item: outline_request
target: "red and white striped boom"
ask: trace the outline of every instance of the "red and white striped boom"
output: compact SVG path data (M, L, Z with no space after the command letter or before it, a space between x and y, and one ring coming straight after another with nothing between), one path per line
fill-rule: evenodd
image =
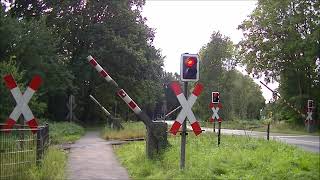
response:
M87 58L88 61L96 70L106 81L112 83L117 89L118 87L117 94L128 106L133 112L139 116L141 120L145 123L146 126L150 126L151 121L150 119L132 99L123 89L119 88L118 84L117 84L107 72L107 71L103 69L95 59L90 55Z

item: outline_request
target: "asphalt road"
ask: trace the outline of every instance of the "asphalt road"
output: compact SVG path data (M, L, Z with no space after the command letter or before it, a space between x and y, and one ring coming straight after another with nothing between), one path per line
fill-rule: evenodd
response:
M270 133L270 140L276 140L285 143L297 146L303 149L308 151L320 153L320 136L302 135L287 134L277 133ZM247 130L239 130L225 129L221 129L221 133L223 134L236 135L246 135L254 137L263 138L267 139L266 138L266 133L264 132L253 131ZM205 128L201 128L207 132L213 132L213 128ZM174 121L166 121L169 125L174 123L172 122ZM188 129L191 129L191 126L188 126ZM217 128L216 131L217 133Z

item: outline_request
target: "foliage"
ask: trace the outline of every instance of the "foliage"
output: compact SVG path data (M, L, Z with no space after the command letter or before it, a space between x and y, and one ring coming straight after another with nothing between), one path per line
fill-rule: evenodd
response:
M50 109L45 111L46 116L53 117L55 112L50 108L54 105L56 109L59 107L64 107L65 102L52 104L52 99L66 95L66 90L72 88L72 84L71 82L72 76L64 64L63 57L59 54L57 50L59 38L53 35L52 31L46 27L45 18L42 18L38 20L29 21L13 18L4 13L1 8L0 21L1 26L0 31L0 52L1 62L9 61L13 56L17 63L13 66L19 66L19 69L24 73L20 80L24 82L29 82L33 76L37 74L41 76L43 80L43 83L36 94L41 101L45 103L40 109L38 108L33 109L36 116L43 115L43 110L48 108Z
M319 18L320 6L319 1L313 0L287 0L283 1L269 0L264 1L259 1L257 6L248 19L244 21L239 27L243 32L244 38L239 44L239 52L242 59L242 63L246 65L248 72L253 74L258 77L264 75L267 81L276 80L280 82L279 91L282 97L297 107L300 111L304 111L307 98L315 99L317 106L320 99L319 87L320 89L319 78L319 71L316 66L316 61L319 61L319 52L320 46L319 42L320 34ZM293 119L294 122L302 124L300 120L301 116L297 114L290 108L288 108L281 102L282 108L277 112L283 120ZM289 116L285 113L288 111L291 112Z
M152 46L153 32L150 28L145 25L145 20L141 15L141 8L144 3L143 1L87 1L84 5L83 1L66 1L63 3L52 3L53 10L49 13L47 25L54 28L54 31L61 36L63 40L60 45L62 53L66 55L68 59L68 65L72 71L77 76L74 82L78 89L75 93L78 97L78 104L80 107L80 118L87 121L92 119L92 114L96 114L100 110L95 109L90 105L88 95L93 94L107 107L114 107L114 101L121 100L114 96L114 89L104 82L93 68L84 60L90 53L96 58L101 66L105 68L110 76L117 81L120 86L128 92L133 99L137 99L137 103L145 105L147 111L151 111L154 107L155 99L160 92L159 83L162 71L162 59L159 52ZM123 103L119 103L119 112L123 114L127 113L127 106ZM141 91L141 89L148 89L148 91Z
M216 143L212 138L213 134L206 134L198 137L190 136L186 147L186 167L184 171L179 170L180 148L180 138L169 138L172 147L167 151L157 160L148 160L145 155L145 145L141 142L132 143L121 146L116 149L116 153L120 159L121 163L128 169L130 176L134 179L318 179L320 174L318 170L320 165L319 161L318 154L307 152L292 146L273 141L268 141L261 139L233 136L222 136L222 142L219 148Z
M264 105L264 99L259 86L255 84L249 76L245 76L236 70L234 68L237 63L234 56L235 52L233 43L231 42L229 38L224 36L218 32L214 32L211 37L211 41L200 50L201 68L201 81L204 85L204 91L197 102L195 108L205 119L202 120L209 120L209 114L212 114L211 109L202 107L208 107L211 100L211 92L216 91L220 92L220 98L223 108L220 112L220 114L225 120L242 119L260 119L260 110Z
M51 143L55 144L68 143L73 142L79 139L85 133L84 128L74 123L66 122L59 122L57 123L53 123L49 124L50 132Z
M112 129L109 127L105 127L101 133L103 138L107 140L114 139L120 140L138 138L145 138L146 129L145 125L141 122L127 122L122 124L124 128L123 130L116 130Z
M49 179L53 180L66 179L66 171L65 169L67 165L67 157L65 152L64 151L57 148L51 146L46 153L42 162L40 166L35 165L29 169L24 178L26 179L39 180Z
M0 24L0 59L5 61L11 56L16 56L21 69L25 71L24 81L28 80L35 74L40 74L44 80L44 84L40 90L40 99L46 103L48 108L45 118L54 119L64 119L67 113L65 104L70 93L75 95L77 107L76 113L81 122L99 118L99 109L92 106L88 94L94 94L107 109L116 108L116 101L121 101L114 94L115 89L106 84L85 60L88 55L92 54L98 61L118 83L149 114L153 111L161 96L162 88L161 84L163 60L159 51L152 44L155 32L145 24L146 19L141 16L142 6L146 3L142 0L108 1L68 1L58 2L45 0L41 1L36 0L26 1L18 0L8 4L7 13L1 9ZM128 116L128 109L125 103L119 103L118 113Z

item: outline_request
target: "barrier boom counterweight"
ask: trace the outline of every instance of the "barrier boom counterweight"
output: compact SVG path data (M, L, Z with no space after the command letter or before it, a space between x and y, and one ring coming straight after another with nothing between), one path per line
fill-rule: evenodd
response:
M111 84L116 88L116 92L117 94L128 106L143 122L147 128L147 144L146 146L147 150L147 154L149 158L153 157L155 153L159 153L162 149L166 148L168 144L166 130L167 132L167 124L163 122L152 122L152 121L147 114L143 111L141 109L124 90L120 88L118 84L117 84L107 72L107 71L102 68L94 58L91 55L87 57L88 61L105 80Z

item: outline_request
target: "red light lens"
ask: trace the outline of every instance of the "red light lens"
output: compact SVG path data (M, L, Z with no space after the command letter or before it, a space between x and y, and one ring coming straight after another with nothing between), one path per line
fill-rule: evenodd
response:
M196 63L196 59L192 57L190 57L185 61L185 65L190 68Z

